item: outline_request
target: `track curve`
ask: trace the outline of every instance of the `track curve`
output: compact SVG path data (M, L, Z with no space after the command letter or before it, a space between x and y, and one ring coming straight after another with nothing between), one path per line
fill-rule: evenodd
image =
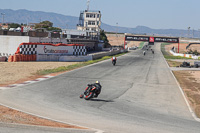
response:
M152 54L150 50L146 52L146 56L142 55L142 50L137 50L118 58L116 66L112 66L111 61L109 60L75 70L41 82L25 86L7 90L0 90L0 103L6 105L31 113L60 121L90 127L100 132L101 131L119 133L124 132L132 132L143 133L147 132L178 133L193 133L200 132L199 123L195 121L190 113L178 87L166 64L161 52L159 43L155 43L155 47L153 47L155 54ZM79 96L83 91L87 84L95 82L97 80L101 81L102 91L98 98L93 100L87 101L79 98Z

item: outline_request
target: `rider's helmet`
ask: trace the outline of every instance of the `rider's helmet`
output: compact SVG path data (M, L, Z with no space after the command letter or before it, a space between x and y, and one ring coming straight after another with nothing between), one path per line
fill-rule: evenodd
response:
M100 84L99 80L98 82L97 80L96 83Z

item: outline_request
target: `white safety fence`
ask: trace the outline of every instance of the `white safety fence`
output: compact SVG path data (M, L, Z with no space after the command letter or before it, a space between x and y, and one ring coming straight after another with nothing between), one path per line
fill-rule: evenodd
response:
M172 50L170 50L170 52L173 56L177 56L186 57L194 59L200 59L200 56L195 55L191 54L188 54L176 53Z

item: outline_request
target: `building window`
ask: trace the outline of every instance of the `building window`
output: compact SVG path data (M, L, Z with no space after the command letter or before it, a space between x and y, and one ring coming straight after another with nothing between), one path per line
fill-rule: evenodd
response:
M88 25L95 25L95 21L88 21Z
M86 18L95 18L97 16L95 14L87 13L86 16Z

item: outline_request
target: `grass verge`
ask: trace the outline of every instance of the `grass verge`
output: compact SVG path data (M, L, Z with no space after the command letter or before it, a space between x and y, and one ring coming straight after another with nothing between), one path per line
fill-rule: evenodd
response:
M50 69L38 70L36 74L39 75L45 75L55 73L68 71L73 70L77 68L78 68L92 64L105 60L110 59L114 56L106 56L99 59L93 60L88 61L75 64L67 66L62 66L54 69ZM115 55L117 57L125 54L127 53L123 53Z
M139 45L140 50L144 45L145 42L141 42Z
M170 60L166 60L170 67L176 67L181 65L182 63L183 62L179 62Z
M164 55L165 59L193 59L191 58L179 56L166 55Z

